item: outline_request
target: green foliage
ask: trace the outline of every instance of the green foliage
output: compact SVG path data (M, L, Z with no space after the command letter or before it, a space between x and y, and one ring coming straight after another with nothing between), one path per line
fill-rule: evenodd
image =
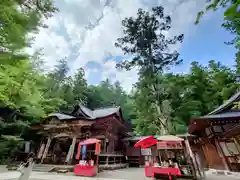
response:
M226 19L226 20L230 20L230 19L235 17L239 17L238 6L239 8L240 1L238 0L207 0L205 1L209 3L208 4L205 9L206 10L198 12L198 14L197 18L195 22L195 24L198 24L203 15L208 11L211 10L215 11L220 7L226 8L225 13L224 11L224 15Z
M32 67L28 60L22 60L17 62L13 65L7 64L0 65L0 94L1 94L0 98L0 102L2 107L8 107L29 116L37 117L41 117L47 112L54 110L54 107L49 107L43 106L43 103L54 101L54 105L50 103L49 105L57 106L57 104L53 97L53 99L44 99L45 94L43 94L44 85L48 78L43 75L38 74Z
M158 118L167 120L166 126L171 134L185 133L187 130L187 125L191 117L205 115L210 112L215 108L219 106L226 100L236 92L239 85L237 83L237 77L234 71L218 62L210 61L207 67L201 66L198 62L193 62L192 64L190 73L182 75L166 74L159 75L159 79L158 98L161 103L158 103L161 111L161 113L157 114L152 105L153 100L150 96L154 95L146 88L146 83L150 80L142 80L137 84L134 99L134 104L136 116L137 118L133 120L136 132L143 135L147 135L158 134L160 130L161 124Z
M211 0L209 5L206 7L206 11L202 11L198 13L198 17L195 23L198 24L200 21L200 19L205 12L210 10L216 10L220 7L222 7L226 8L225 12L224 13L224 20L223 27L230 31L232 33L236 34L236 38L230 43L233 44L238 48L240 47L239 44L240 26L240 15L239 11L240 1L238 0L215 0L213 1Z
M0 134L0 145L1 143L0 152L1 160L8 157L18 146L19 139L14 137L23 135L29 127L30 124L39 121L46 113L57 110L59 106L64 102L60 97L51 97L47 92L46 87L49 77L40 73L40 72L35 61L37 56L35 57L29 57L24 51L25 48L29 47L33 39L28 37L35 35L38 31L39 27L45 27L43 23L43 19L48 18L57 10L53 5L52 0L30 0L2 0L0 3L0 54L0 107L1 111L0 124L1 129ZM6 135L13 135L13 138L6 138Z
M48 0L44 0L40 2L39 0L30 1L26 0L2 0L0 3L0 17L1 21L0 26L1 26L0 31L0 53L4 55L4 59L2 55L0 57L1 62L10 58L14 61L16 57L11 56L19 56L22 49L23 49L29 45L31 39L28 38L28 33L36 33L41 25L42 27L42 19L43 17L47 18L58 9L53 6L52 1Z
M18 151L19 148L23 145L22 140L23 139L13 136L2 136L0 139L0 156L1 154L0 160L0 164L4 164L12 162L11 161L11 156L13 156L16 151Z

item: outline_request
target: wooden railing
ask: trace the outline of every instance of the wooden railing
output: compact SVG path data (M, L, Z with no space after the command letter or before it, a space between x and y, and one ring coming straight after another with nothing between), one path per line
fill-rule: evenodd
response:
M141 151L140 148L128 147L127 147L126 151L125 156L140 156L141 155Z

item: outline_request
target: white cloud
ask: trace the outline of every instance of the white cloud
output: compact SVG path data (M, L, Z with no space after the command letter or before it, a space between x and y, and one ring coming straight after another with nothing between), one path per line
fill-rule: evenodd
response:
M85 67L87 76L92 72L96 72L97 70L86 69L86 64L90 61L94 61L102 65L101 79L110 78L113 80L118 80L121 82L125 89L130 89L132 84L137 81L137 69L128 72L124 71L119 71L115 69L116 62L112 59L105 62L104 59L107 55L118 56L124 55L119 48L118 50L114 45L117 38L122 36L121 22L123 18L136 15L137 9L140 8L148 9L154 5L163 5L166 11L166 14L170 14L172 18L172 30L168 33L171 35L182 33L186 34L191 33L189 29L193 25L197 12L204 6L205 2L197 0L157 0L153 1L141 0L132 0L128 1L124 0L63 0L59 1L56 1L60 11L51 19L47 21L50 29L43 29L37 37L35 45L32 47L35 49L43 47L44 49L45 58L49 66L53 66L60 57L68 57L71 61L70 66L72 74L80 67ZM78 56L73 58L73 54Z
M35 35L35 42L30 50L28 50L31 54L37 51L42 49L42 53L44 54L44 59L46 63L48 69L54 68L53 67L59 59L70 56L71 52L70 45L66 40L65 37L57 33L56 32L56 28L58 27L58 23L59 17L55 17L55 18L48 19L45 23L50 27L48 28L42 28L39 33L40 34Z
M114 54L115 55L121 55L120 50L114 47L115 39L117 38L116 35L121 34L121 28L120 23L116 23L116 21L120 21L120 20L116 13L112 9L107 7L103 10L103 14L104 18L100 20L99 25L94 28L95 29L89 30L85 33L85 35L84 42L83 42L79 51L80 55L75 62L76 64L80 63L81 67L86 65L88 61L93 60L101 64L103 59L109 52ZM74 63L73 68L75 65Z
M106 79L110 79L112 82L119 81L123 86L124 84L123 88L128 92L132 91L131 90L132 84L136 83L136 82L138 78L137 72L138 72L137 68L133 68L133 69L129 71L117 69L115 68L116 66L116 61L113 59L109 60L108 60L102 64L103 69L102 74L102 80Z

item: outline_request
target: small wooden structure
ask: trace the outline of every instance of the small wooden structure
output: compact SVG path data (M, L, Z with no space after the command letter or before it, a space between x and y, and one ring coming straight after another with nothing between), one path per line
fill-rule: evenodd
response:
M194 118L190 121L189 128L189 133L196 135L196 139L192 145L193 150L195 149L199 165L209 168L227 170L236 171L240 171L240 148L239 144L240 140L240 104L239 106L240 98L240 91L233 96L225 103L205 116ZM201 154L204 154L205 158L205 162L201 162Z
M31 129L35 129L38 133L42 135L42 141L38 153L38 157L39 163L48 164L76 164L76 159L74 158L77 152L77 146L78 142L82 141L89 138L96 138L101 140L101 153L99 156L99 161L100 165L107 165L111 163L114 164L118 161L119 162L124 162L124 158L123 154L124 146L121 140L126 134L126 126L122 116L122 112L120 107L114 107L91 110L87 108L82 105L77 105L71 114L57 113L52 113L41 123L33 125Z
M186 148L183 147L185 144L183 139L176 136L168 135L165 136L151 136L145 137L138 141L134 146L136 149L136 147L140 147L142 149L157 147L157 152L153 158L152 160L147 160L146 159L144 168L146 177L151 177L155 179L171 179L179 177L182 179L196 179L196 175L195 172L192 162L187 162L186 155L190 156L188 155L190 154L186 152Z
M155 159L152 158L156 156L156 146L150 148L142 149L139 147L135 147L133 146L137 143L136 142L144 138L149 137L147 136L130 136L132 137L127 137L123 139L126 148L125 155L127 157L127 161L130 167L131 166L138 167L142 167L145 165L145 161L150 161Z
M98 173L99 166L98 165L98 156L100 153L100 148L101 150L100 144L100 140L94 138L90 138L79 143L78 150L78 152L76 156L76 159L82 159L75 165L74 170L74 174L77 176L95 177ZM92 145L96 147L94 149L95 153L90 153L88 157L88 155L87 150L88 152L88 147L86 146L92 146ZM85 152L80 153L83 145L83 150L85 147ZM94 148L89 148L92 149Z

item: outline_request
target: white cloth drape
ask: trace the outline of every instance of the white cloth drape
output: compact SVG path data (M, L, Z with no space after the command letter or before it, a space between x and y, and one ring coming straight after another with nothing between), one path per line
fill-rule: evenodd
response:
M42 156L44 151L45 145L43 142L42 144L38 153L37 159L38 158L39 160Z
M65 162L69 162L73 157L75 147L76 141L76 137L73 137L72 143L69 149Z
M28 142L25 142L25 153L29 153L30 151L30 142L26 141Z
M51 142L51 138L49 136L47 143L42 157L42 161L40 162L44 162L43 161L46 157L48 153L48 150L50 146Z

